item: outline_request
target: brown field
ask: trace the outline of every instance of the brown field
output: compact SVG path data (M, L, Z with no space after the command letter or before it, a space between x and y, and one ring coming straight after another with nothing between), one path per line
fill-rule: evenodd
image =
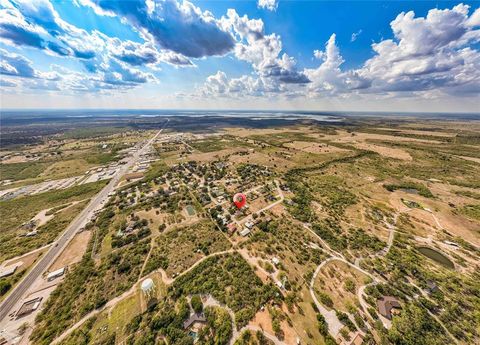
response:
M456 136L457 133L453 133L437 131L416 130L412 129L387 128L375 128L379 130L386 131L399 132L407 134L418 135L432 136L441 137L452 137Z
M285 132L293 132L304 133L306 128L300 128L290 127L288 128L269 128L261 129L233 128L229 128L225 129L225 132L230 135L241 137L248 137L254 135L264 135L279 134Z
M315 291L320 291L329 295L333 302L333 308L346 312L348 305L356 305L359 303L356 294L360 286L365 284L365 283L368 278L365 274L340 261L331 261L324 266L321 270L315 281L314 286ZM347 291L344 286L346 279L350 279L355 282L355 293Z
M478 163L480 163L480 158L475 157L463 156L456 156L458 157L466 160L471 161Z
M459 236L476 245L480 245L480 224L463 216L454 213L452 208L445 203L445 200L440 201L428 199L418 195L413 195L400 191L396 191L390 195L390 205L398 212L403 212L408 209L400 200L402 198L415 201L425 208L431 209L432 213L423 210L415 209L408 212L410 220L415 225L415 229L410 229L415 235L424 236L432 236L444 230L455 236ZM456 200L460 200L457 196ZM439 223L435 220L436 217Z
M324 342L318 330L316 317L316 313L312 307L313 300L306 285L303 285L301 290L298 293L300 301L297 308L292 312L288 312L288 315L292 321L293 326L301 340L301 344L308 344L323 345Z
M338 130L336 135L325 135L320 137L322 140L326 140L341 143L364 142L367 140L388 141L397 142L414 142L434 144L441 144L442 142L435 140L403 137L390 135L379 134L375 134L359 132L354 132L350 133L342 130ZM316 133L313 137L318 137Z
M269 167L273 167L275 165L280 168L284 168L293 166L292 162L285 158L279 157L278 155L274 155L270 156L264 153L256 151L247 155L232 155L229 160L234 164L245 163L264 165Z
M180 162L186 162L191 160L195 160L201 162L209 162L217 160L228 155L230 155L240 151L244 151L246 150L242 148L238 149L232 148L228 148L226 149L220 150L212 152L198 153L198 152L190 154L179 160L177 160L175 164L179 163Z
M294 141L289 143L284 144L284 146L292 148L306 152L311 153L319 154L326 153L345 152L349 150L344 149L330 145L322 143L317 143L301 141Z
M260 311L255 315L254 319L249 322L249 325L258 327L264 330L267 334L275 335L275 334L272 328L272 319L268 310L266 308ZM284 343L293 345L296 344L297 333L295 331L292 327L291 328L285 320L280 323L284 338L282 340Z
M81 261L83 255L86 250L89 241L92 234L91 231L84 231L76 235L68 245L65 249L55 261L49 269L49 271L53 271L59 269L63 267L69 266L78 262Z
M21 263L21 266L18 267L17 270L18 271L24 270L29 268L48 248L49 247L44 247L39 249L38 249L31 252L20 257L15 258L5 261L3 264L4 267L13 266L13 265Z
M368 150L373 151L385 157L409 161L413 160L410 154L404 150L396 148L387 147L369 143L359 142L361 143L353 143L356 148L364 150Z

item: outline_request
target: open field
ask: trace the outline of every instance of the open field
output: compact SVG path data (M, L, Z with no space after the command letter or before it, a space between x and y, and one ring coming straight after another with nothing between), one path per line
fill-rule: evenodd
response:
M331 261L322 268L314 283L314 287L318 299L328 308L334 308L346 312L348 311L349 307L359 305L359 302L357 296L358 288L370 281L369 277L361 272L342 262L336 261Z
M156 240L149 263L147 261L146 273L156 268L163 268L169 276L173 276L177 275L194 264L198 260L206 255L213 253L227 250L231 246L225 238L214 226L210 221L203 221L189 226L181 227L176 227L159 236Z
M254 120L170 118L169 132L155 140L153 151L142 158L143 166L117 189L83 232L77 234L48 270L70 267L53 294L42 305L30 339L33 344L49 344L66 331L62 344L95 343L129 344L146 343L191 344L193 331L202 345L215 334L219 344L227 344L233 336L239 344L254 344L256 329L264 329L272 344L304 344L348 344L347 339L361 332L366 344L395 339L398 327L419 337L418 342L427 345L432 336L444 343L473 344L480 339L477 320L471 317L479 306L477 295L480 252L479 188L480 126L476 121L462 123L430 119L361 117L344 117L341 122L292 121L287 124L274 120ZM13 185L74 174L88 168L115 161L159 127L159 119L145 117L136 122L137 129L122 134L120 125L92 130L81 128L24 149L10 148L2 168L10 176L21 176ZM1 257L22 261L21 270L30 268L40 251L21 258L16 256L51 242L106 182L98 182L2 201ZM377 300L383 296L395 296L402 307L390 322L378 318ZM184 323L201 302L206 319L184 327ZM139 291L140 283L151 277L155 285L152 301ZM236 192L246 193L248 208L238 210L231 200ZM21 225L34 219L38 234L25 238L29 230ZM248 328L252 333L250 340L238 334ZM36 161L27 161L35 152L41 155ZM60 149L62 155L46 155ZM442 264L441 257L451 264Z
M61 268L73 265L81 261L83 254L86 250L91 236L91 231L84 231L74 236L76 237L69 243L65 250L62 253L55 261L49 269L49 271L54 271Z
M44 246L53 242L62 231L64 231L68 224L80 213L83 208L87 205L88 201L83 201L83 202L76 204L61 211L50 220L37 228L37 234L31 237L21 236L26 230L16 231L8 231L0 234L2 241L2 251L0 255L0 260L7 259L19 255L21 255L34 249Z

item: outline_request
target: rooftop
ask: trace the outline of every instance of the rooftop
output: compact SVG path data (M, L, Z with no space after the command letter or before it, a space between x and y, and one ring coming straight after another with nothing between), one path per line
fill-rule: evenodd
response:
M392 319L392 315L395 312L391 312L395 310L401 309L401 305L399 301L394 297L390 296L383 296L378 299L377 300L377 305L379 313L383 316L390 320Z

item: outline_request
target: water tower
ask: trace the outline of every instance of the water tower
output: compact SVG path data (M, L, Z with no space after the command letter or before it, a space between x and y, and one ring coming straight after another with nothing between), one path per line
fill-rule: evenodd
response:
M151 299L154 295L155 287L155 285L152 279L151 278L147 278L142 282L141 287L142 293L144 294L145 298L147 301Z

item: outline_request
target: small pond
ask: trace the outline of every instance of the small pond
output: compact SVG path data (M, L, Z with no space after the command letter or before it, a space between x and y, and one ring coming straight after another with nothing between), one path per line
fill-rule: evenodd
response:
M454 263L446 256L440 252L436 250L429 247L418 247L417 250L422 254L440 264L445 267L452 269L454 268Z

